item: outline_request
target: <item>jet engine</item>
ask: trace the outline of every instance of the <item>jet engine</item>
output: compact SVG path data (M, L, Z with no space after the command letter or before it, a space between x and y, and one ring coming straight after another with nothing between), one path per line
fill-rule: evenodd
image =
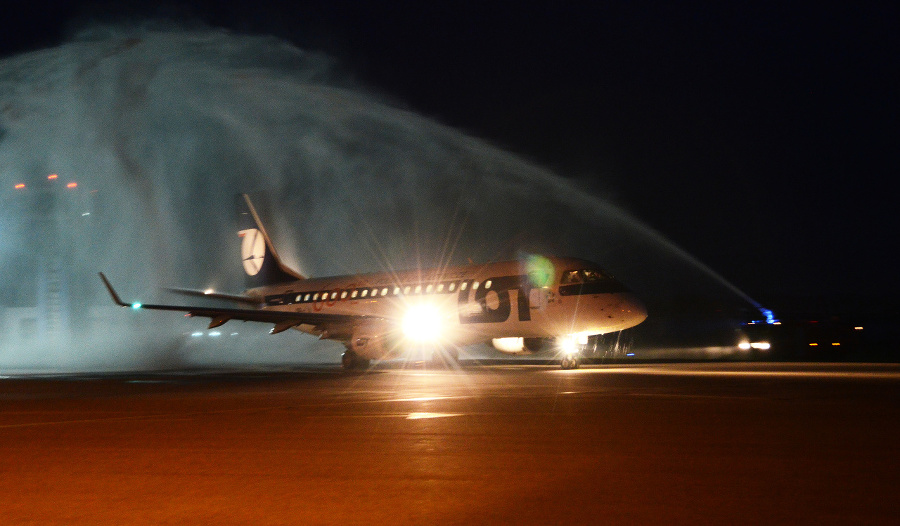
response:
M555 339L551 338L534 338L508 337L506 338L496 338L491 341L493 347L499 351L510 354L531 354L548 350L553 349L555 345Z
M401 340L399 331L385 322L380 320L360 323L355 328L347 345L349 349L358 357L362 359L375 359L379 360L395 358L401 354Z

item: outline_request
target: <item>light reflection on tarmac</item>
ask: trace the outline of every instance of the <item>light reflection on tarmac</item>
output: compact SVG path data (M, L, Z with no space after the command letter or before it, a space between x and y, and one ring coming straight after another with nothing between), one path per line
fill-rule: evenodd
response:
M586 374L623 374L740 377L750 377L839 378L846 378L900 380L900 367L896 364L821 364L806 363L774 364L751 363L729 364L716 363L714 364L667 364L663 365L647 364L636 366L615 366L584 368L572 371L558 371L563 374L581 373Z
M276 369L8 378L0 382L0 511L4 523L430 524L656 524L893 524L899 512L896 495L900 487L900 369L899 365L718 363L604 365L564 371L553 365L464 365L460 369L432 370L421 364L391 363L364 373L344 374L335 365Z

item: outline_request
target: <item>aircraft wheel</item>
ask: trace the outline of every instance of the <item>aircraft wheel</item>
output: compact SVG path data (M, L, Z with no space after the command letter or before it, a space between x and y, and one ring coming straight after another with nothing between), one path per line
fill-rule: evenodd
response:
M432 355L432 365L439 367L451 367L457 364L459 359L458 349L450 348L448 349L439 349L434 351Z
M561 361L561 368L565 370L578 368L578 359L574 356L564 356Z
M353 370L359 366L360 360L355 352L349 349L348 349L341 355L341 364L345 370Z

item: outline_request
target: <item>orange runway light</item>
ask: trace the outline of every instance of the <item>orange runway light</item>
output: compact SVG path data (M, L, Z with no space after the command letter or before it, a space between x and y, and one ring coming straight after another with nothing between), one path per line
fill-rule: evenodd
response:
M27 186L23 183L19 183L14 186L15 189L23 189Z
M58 179L58 174L51 174L46 178L49 180L54 180Z
M78 187L76 182L71 182L66 185L70 189Z

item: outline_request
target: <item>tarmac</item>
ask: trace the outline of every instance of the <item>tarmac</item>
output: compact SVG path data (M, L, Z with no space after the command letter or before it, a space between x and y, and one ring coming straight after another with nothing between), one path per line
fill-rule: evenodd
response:
M466 361L459 367L437 370L420 363L383 363L366 372L345 373L336 365L276 369L53 376L14 376L0 380L0 516L5 524L895 524L900 513L900 364L717 363L593 365L565 371L551 365L485 365Z

